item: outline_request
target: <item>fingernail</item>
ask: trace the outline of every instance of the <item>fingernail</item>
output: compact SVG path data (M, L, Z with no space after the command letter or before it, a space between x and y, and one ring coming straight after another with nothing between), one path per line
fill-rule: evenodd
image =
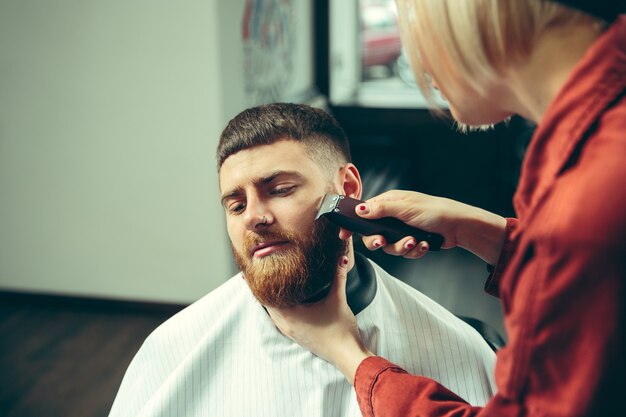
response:
M382 242L380 240L376 239L373 243L374 247L378 248L382 246Z
M411 241L409 241L405 243L404 248L407 249L411 249L415 246L415 242Z
M427 244L422 244L419 249L422 252L427 252L429 248L429 245Z
M365 214L369 213L369 209L366 204L362 204L358 206L360 213Z
M347 257L346 256L342 256L342 258L340 260L340 266L344 267L348 265L349 261Z

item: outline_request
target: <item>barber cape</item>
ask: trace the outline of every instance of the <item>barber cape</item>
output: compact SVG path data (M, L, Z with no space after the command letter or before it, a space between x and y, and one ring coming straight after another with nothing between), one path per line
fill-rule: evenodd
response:
M174 316L159 327L147 338L128 368L110 413L110 417L256 416L263 417L308 417L361 416L353 388L335 367L302 348L279 332L262 306L254 297L240 273L221 286ZM473 405L483 405L492 396L494 388L492 378L495 355L477 332L441 306L408 285L394 278L372 262L377 282L376 294L372 302L356 316L364 342L371 351L390 360L411 373L424 375L440 382Z

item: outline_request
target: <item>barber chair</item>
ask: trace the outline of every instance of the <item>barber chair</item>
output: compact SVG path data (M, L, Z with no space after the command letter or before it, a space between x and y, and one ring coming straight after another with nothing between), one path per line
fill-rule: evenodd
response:
M456 316L465 322L475 329L479 333L494 352L501 348L505 345L505 342L498 332L492 327L486 323L478 319L468 317L464 316Z

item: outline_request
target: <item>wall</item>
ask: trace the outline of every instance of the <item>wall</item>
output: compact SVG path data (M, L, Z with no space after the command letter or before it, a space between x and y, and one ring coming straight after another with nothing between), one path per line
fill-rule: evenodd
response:
M239 41L220 38L219 31L230 22L219 21L218 9L230 3L235 11L243 3L212 0L93 0L71 1L3 0L0 4L0 289L160 301L191 302L229 278L234 271L225 231L213 156L219 134L228 118L225 111L220 56ZM231 103L230 113L244 103Z
M221 85L223 89L223 111L228 120L244 108L260 104L278 101L299 102L308 102L313 98L309 95L314 92L313 53L312 0L230 0L218 2L217 10L219 17L219 34L220 44L223 48L219 61L221 69Z

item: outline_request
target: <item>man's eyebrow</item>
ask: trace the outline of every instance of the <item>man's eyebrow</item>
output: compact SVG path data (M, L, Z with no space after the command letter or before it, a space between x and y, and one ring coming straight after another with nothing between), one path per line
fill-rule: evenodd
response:
M295 177L301 179L305 177L302 174L296 171L277 170L272 172L267 175L253 179L252 182L255 186L269 184L279 177L286 176L290 176ZM239 186L222 195L221 200L222 205L224 205L225 201L230 198L236 197L244 193L243 187Z
M302 174L296 171L276 170L265 176L253 180L254 185L264 184L268 184L275 180L278 176L291 176L299 178L303 178Z
M236 187L236 188L222 195L221 200L221 205L224 206L226 200L230 199L231 198L236 197L242 194L243 194L243 188L241 187Z

